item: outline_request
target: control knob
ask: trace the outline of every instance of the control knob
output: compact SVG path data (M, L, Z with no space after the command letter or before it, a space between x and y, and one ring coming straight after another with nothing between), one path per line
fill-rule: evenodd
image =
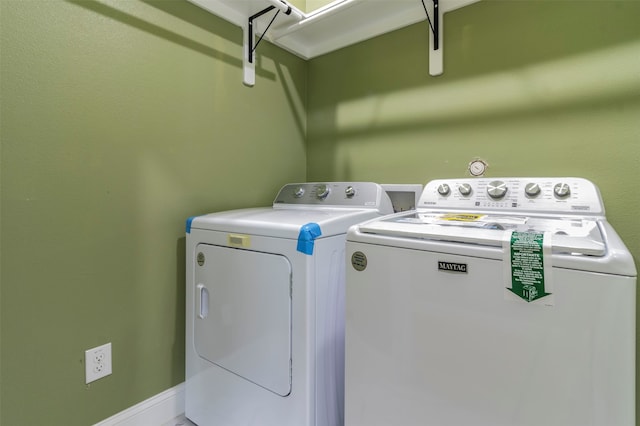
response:
M324 199L329 195L330 191L330 189L328 185L324 184L317 186L316 193L316 197L320 199Z
M438 186L437 191L441 196L448 196L450 193L450 188L448 184L444 183Z
M468 196L471 194L472 190L472 189L471 185L467 183L463 183L458 186L458 189L459 193L463 196Z
M352 186L348 186L345 190L345 195L349 198L353 197L354 196L356 192L354 188Z
M304 195L305 191L305 190L303 187L299 186L294 190L294 194L293 194L295 198L300 198Z
M528 183L525 187L525 194L530 197L535 197L539 195L541 191L539 184L535 183Z
M561 198L565 198L569 196L571 192L570 189L569 185L566 183L559 183L554 186L554 193L556 197Z
M497 180L490 182L487 186L487 192L490 197L494 199L500 199L505 196L507 192L507 188L506 184L502 181Z

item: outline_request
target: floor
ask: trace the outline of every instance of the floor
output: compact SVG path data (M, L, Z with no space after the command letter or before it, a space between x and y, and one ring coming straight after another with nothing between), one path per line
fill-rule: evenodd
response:
M161 425L162 426L196 426L195 424L190 421L183 415L179 416L174 419Z

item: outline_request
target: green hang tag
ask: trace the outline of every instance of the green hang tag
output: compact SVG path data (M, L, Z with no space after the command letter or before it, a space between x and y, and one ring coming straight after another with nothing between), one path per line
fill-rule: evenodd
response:
M546 281L547 277L546 271L549 269L545 263L548 259L545 255L544 233L528 232L512 232L509 240L508 249L508 264L507 266L510 271L507 281L507 289L514 295L528 303L530 303L549 296L552 294ZM545 304L552 304L551 298L545 299Z

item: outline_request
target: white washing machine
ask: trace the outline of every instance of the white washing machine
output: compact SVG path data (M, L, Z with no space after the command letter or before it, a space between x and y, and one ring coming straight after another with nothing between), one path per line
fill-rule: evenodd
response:
M346 231L350 225L381 215L393 213L392 203L382 187L374 183L307 183L286 185L279 191L272 207L228 211L190 218L187 222L186 245L186 416L200 426L339 426L343 424L344 382L344 256Z
M416 212L397 214L352 226L347 235L345 426L613 426L635 426L635 342L636 270L631 255L607 220L598 189L591 182L576 177L434 180L425 186Z

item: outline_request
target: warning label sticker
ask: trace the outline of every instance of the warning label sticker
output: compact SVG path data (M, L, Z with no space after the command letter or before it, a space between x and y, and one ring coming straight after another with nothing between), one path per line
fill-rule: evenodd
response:
M552 287L550 247L544 233L526 232L510 232L504 242L505 262L505 298L528 303L536 303L551 306L554 302Z
M477 221L486 216L482 214L464 213L460 213L458 214L444 214L439 216L440 220L450 221L465 222L473 222Z

